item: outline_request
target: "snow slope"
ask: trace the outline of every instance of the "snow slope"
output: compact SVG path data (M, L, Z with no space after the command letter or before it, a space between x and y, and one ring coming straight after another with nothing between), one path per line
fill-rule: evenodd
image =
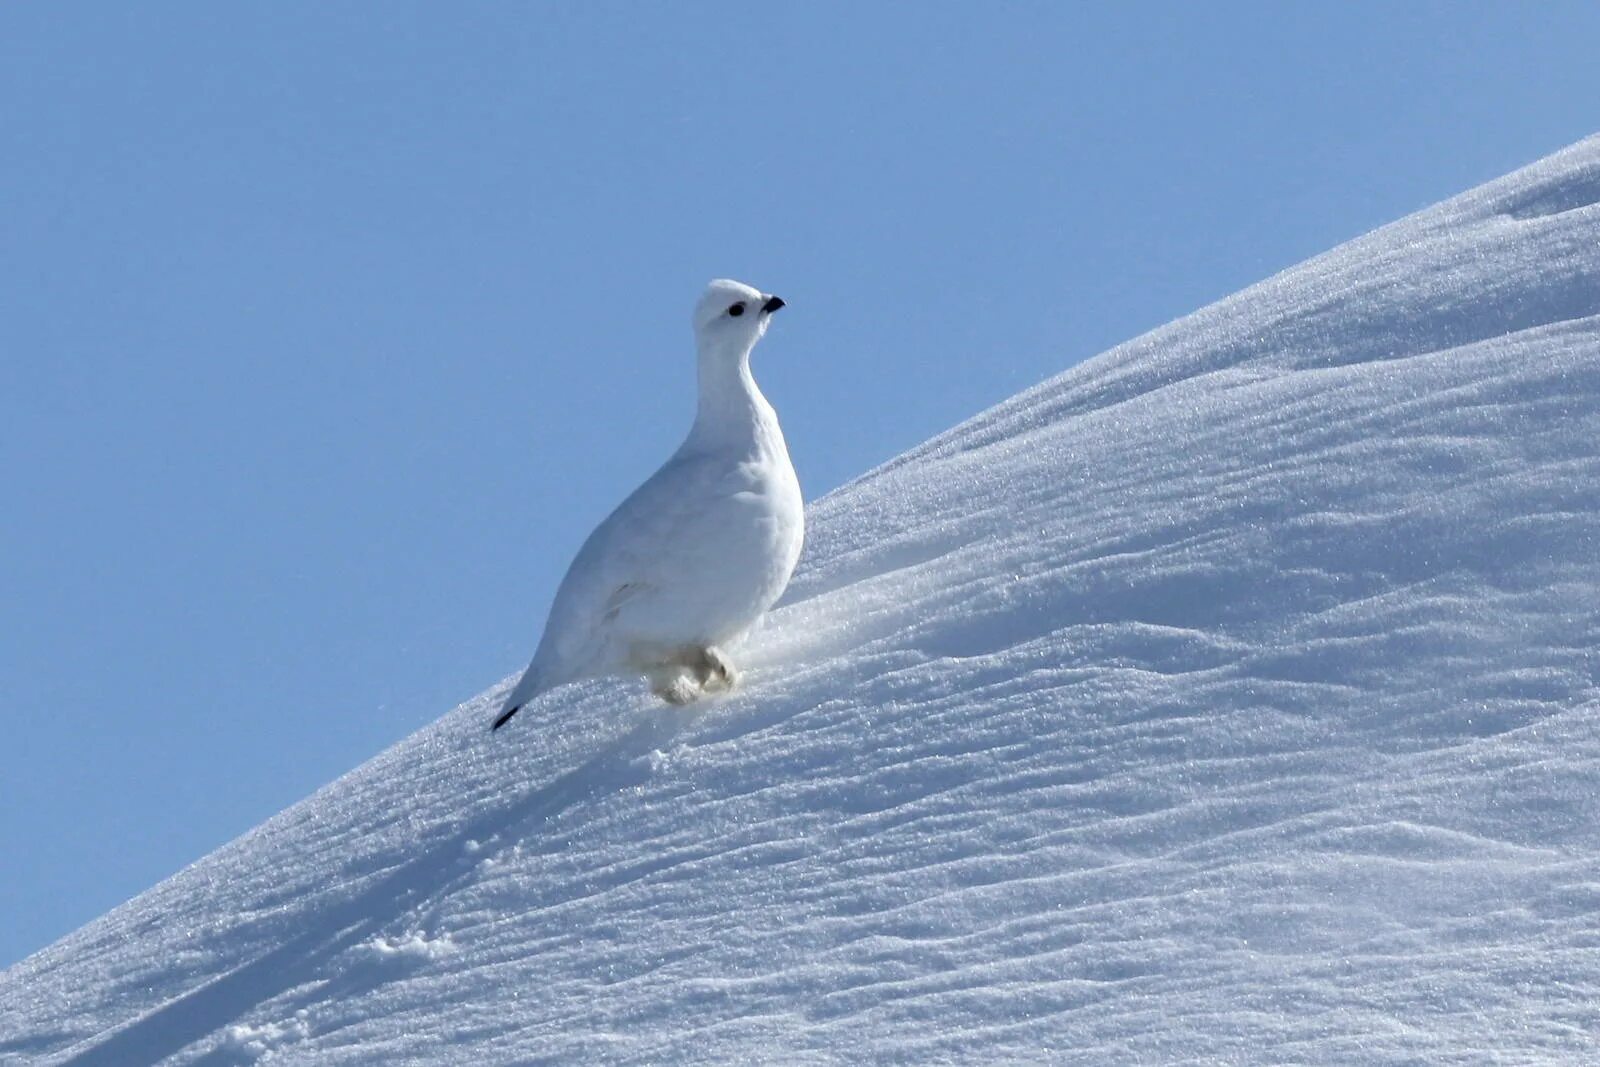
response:
M545 696L502 734L489 735L492 690L194 866L0 975L0 1062L85 1065L679 1062L1596 1062L1600 1031L1600 137L1359 240L1100 357L1001 405L813 505L809 549L789 598L746 652L755 669L739 696L690 712L662 711L636 687L594 682Z

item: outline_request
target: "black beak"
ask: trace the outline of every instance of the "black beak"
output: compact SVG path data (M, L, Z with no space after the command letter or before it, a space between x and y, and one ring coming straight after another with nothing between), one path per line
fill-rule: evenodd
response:
M771 313L785 306L785 302L780 298L776 296L771 296L766 300L761 309L765 313Z

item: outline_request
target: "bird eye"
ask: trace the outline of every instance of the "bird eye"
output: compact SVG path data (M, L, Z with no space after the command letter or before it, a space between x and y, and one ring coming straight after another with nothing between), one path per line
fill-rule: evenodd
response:
M736 302L728 308L727 314L732 317L739 317L744 313L746 306L744 302Z

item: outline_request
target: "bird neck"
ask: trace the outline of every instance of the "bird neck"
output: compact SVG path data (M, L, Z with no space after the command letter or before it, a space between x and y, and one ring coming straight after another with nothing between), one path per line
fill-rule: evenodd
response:
M777 433L777 416L756 385L749 363L750 346L737 350L701 349L699 361L699 395L697 416L688 441L702 447L758 443L766 437Z

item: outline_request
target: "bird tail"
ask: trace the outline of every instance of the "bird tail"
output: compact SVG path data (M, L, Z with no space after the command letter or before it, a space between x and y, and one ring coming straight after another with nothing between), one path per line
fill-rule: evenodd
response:
M541 683L539 673L531 663L517 684L507 698L500 713L491 726L491 732L498 730L508 722L535 696L545 688Z

